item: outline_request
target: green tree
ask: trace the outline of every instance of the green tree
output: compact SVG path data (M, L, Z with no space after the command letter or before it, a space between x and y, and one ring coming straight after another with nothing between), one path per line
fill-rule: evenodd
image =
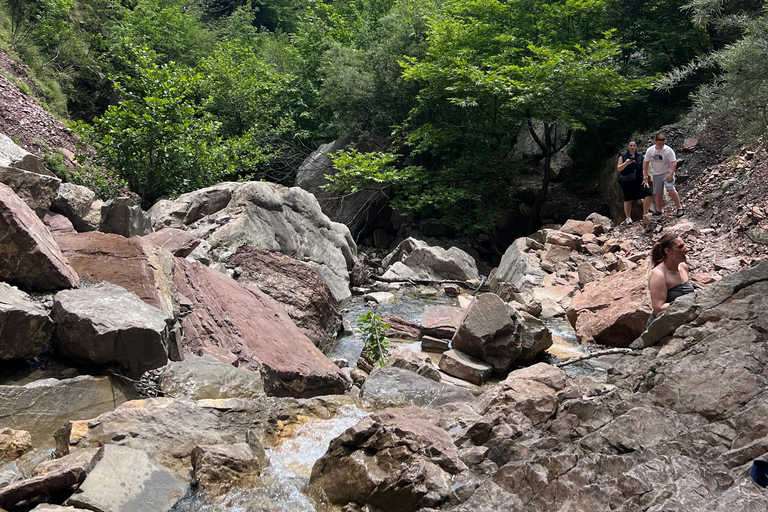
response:
M74 126L96 149L99 160L107 167L115 170L141 198L144 206L149 207L159 198L198 189L218 182L232 167L227 157L226 148L218 133L219 125L206 110L210 98L204 95L205 77L173 63L159 65L154 62L154 54L145 48L135 52L135 63L130 74L121 74L114 78L115 87L124 98L116 105L110 106L102 117L95 119L92 127L81 122Z
M137 46L147 47L157 54L158 62L166 63L171 61L193 66L202 58L212 52L214 44L214 34L206 28L201 19L202 14L195 4L186 0L137 0L131 8L124 8L121 16L107 29L112 43L112 52L119 52L123 47L121 43L126 40Z
M716 75L712 80L702 85L693 95L693 107L689 118L700 130L711 124L731 128L736 139L746 144L768 132L768 62L765 58L768 53L768 11L758 11L754 5L724 0L694 0L689 4L695 21L700 25L730 34L731 39L734 33L740 34L735 41L670 73L657 83L658 89L667 90L676 86L695 72L703 68L716 70Z
M494 224L500 212L514 202L510 175L515 169L509 159L521 127L526 127L540 148L544 166L544 177L529 218L529 231L538 227L538 215L549 188L551 156L570 139L572 131L580 130L607 117L625 94L643 87L644 80L627 78L619 73L620 46L609 33L601 32L606 2L599 0L581 2L529 0L506 2L495 0L452 0L445 12L431 20L426 57L405 62L404 78L420 85L417 105L399 131L402 137L399 151L413 163L398 182L411 208L432 214L439 212L444 219L464 229L487 227Z
M210 96L206 109L221 124L220 133L228 142L231 156L238 160L238 172L277 182L284 182L298 166L303 158L302 152L297 149L295 140L301 136L296 127L295 114L300 108L300 99L295 85L296 76L277 73L276 66L264 62L254 48L235 42L219 44L213 54L202 61L198 69L205 75Z

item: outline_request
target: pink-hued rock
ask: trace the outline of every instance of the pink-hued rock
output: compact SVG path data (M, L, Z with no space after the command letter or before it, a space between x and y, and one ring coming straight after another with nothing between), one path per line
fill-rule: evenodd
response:
M310 339L317 347L324 349L334 342L342 324L342 318L339 303L334 297L325 281L308 264L278 252L241 245L230 259L229 263L240 270L239 282L251 282L257 285L259 289L283 305L293 321Z
M176 257L187 257L202 241L195 237L188 232L177 228L166 228L141 237L145 240L156 246L167 250Z
M173 258L166 250L159 249L140 237L126 238L120 235L93 231L85 233L64 233L56 235L56 239L64 254L82 278L96 283L104 281L120 286L134 293L146 303L161 310L170 316L176 316L178 309L175 289L172 276Z
M62 253L52 235L30 207L25 203L7 186L0 182L0 280L34 291L49 291L68 288L77 288L79 284L79 277Z
M466 310L458 307L446 306L427 306L422 314L421 325L422 335L430 336L441 339L452 338L459 326L466 316Z
M581 221L570 219L560 228L562 232L579 235L591 234L598 235L603 232L603 228L601 226L589 221Z
M601 280L588 283L582 292L578 293L572 298L567 313L568 319L575 329L578 340L583 343L593 341L599 344L620 347L627 347L644 331L651 311L649 301L645 266L639 265L632 269L614 274Z
M266 391L269 395L302 397L344 393L350 385L348 378L321 352L291 320L282 305L262 292L255 286L242 285L225 275L196 262L192 263L180 258L175 258L174 279L183 308L190 311L183 317L184 351L200 355L209 346L219 347L237 355L239 366L254 370L261 370Z
M67 233L72 233L77 232L69 219L63 215L49 211L44 214L43 222L52 234Z

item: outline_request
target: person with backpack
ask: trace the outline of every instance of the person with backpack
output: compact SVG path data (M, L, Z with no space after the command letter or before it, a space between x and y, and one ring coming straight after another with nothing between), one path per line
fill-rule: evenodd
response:
M621 153L617 163L618 181L624 196L624 210L626 217L625 224L629 225L633 222L631 217L632 203L636 200L643 199L643 217L648 213L651 203L652 193L649 187L646 186L643 179L643 168L644 156L642 152L637 151L637 143L634 141L630 141L627 150Z

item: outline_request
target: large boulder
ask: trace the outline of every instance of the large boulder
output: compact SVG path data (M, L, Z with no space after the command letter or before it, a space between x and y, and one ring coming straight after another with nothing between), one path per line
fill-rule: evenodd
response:
M0 280L34 291L48 291L66 288L75 288L79 286L79 277L63 255L49 231L31 208L26 204L7 186L0 182Z
M517 359L522 362L528 362L534 360L543 352L552 346L552 334L548 327L539 319L524 311L518 311L524 322L521 338L521 351Z
M56 235L56 240L63 253L81 277L95 283L104 281L124 288L134 293L146 303L163 311L166 315L176 317L180 311L173 281L173 258L166 250L159 249L141 237L126 238L120 235L97 232L76 234L69 233Z
M238 281L254 283L262 291L283 305L293 321L315 345L324 350L334 342L342 324L342 319L339 304L322 278L307 264L277 252L242 245L230 259L230 264L239 269Z
M238 398L256 398L264 395L263 384L260 373L241 368L237 368L219 361L211 355L206 355L199 357L193 354L188 354L183 361L172 362L165 368L159 383L161 391L168 396L189 398L194 400L209 399Z
M568 319L575 330L580 343L589 342L618 347L627 347L644 331L651 312L647 284L646 269L644 265L639 265L632 269L616 273L601 280L588 283L581 292L577 292L571 300L567 312Z
M135 294L115 285L103 283L94 287L77 290L65 290L55 294L52 316L57 325L54 341L55 348L63 356L83 364L104 367L116 367L131 377L138 379L146 371L164 366L168 360L168 349L169 327L173 319L160 310L145 303Z
M106 445L99 450L94 459L94 467L88 474L85 480L65 503L97 512L169 512L179 500L185 496L190 487L189 483L180 475L150 459L146 453L128 447L116 445Z
M328 184L327 175L334 175L338 172L334 167L329 155L335 152L346 148L349 141L345 139L339 139L330 143L324 144L305 159L298 169L295 185L313 194L317 199L324 213L332 220L347 225L354 236L360 234L363 230L372 228L381 217L380 213L388 201L385 187L366 189L351 194L343 192L331 191L325 191L321 187Z
M310 482L323 490L331 503L344 504L351 502L383 509L392 512L412 512L422 508L439 506L453 496L452 477L467 468L459 458L457 449L447 432L438 426L440 413L412 407L402 409L388 409L366 418L331 442L327 452L314 466Z
M50 206L51 211L61 214L68 218L78 232L82 232L93 231L99 228L99 224L101 219L101 213L100 209L101 205L93 191L87 187L70 183L62 183L58 190L57 194ZM99 208L97 214L92 210L95 203Z
M192 454L193 479L199 488L207 489L215 495L227 492L231 487L248 488L261 486L260 473L266 462L253 452L248 443L243 442L234 444L204 445L196 447Z
M25 357L37 357L46 349L53 333L53 323L49 317L47 311L39 304L35 302L25 293L5 283L0 282L0 360L4 360Z
M491 365L497 373L503 374L507 372L522 350L521 339L523 327L523 320L517 312L507 306L496 294L486 293L475 298L468 308L466 316L456 332L452 339L452 348Z
M210 256L219 261L228 260L238 247L245 245L278 251L305 262L325 280L337 301L349 297L349 271L354 268L357 249L347 226L329 220L322 212L314 196L297 187L288 188L274 183L260 182L226 183L180 196L174 201L160 201L149 210L156 228L188 226L192 234L210 245Z
M52 202L56 197L61 183L61 179L47 175L27 171L12 167L0 167L0 183L4 184L14 191L30 208L36 211L43 211L48 210Z
M227 276L200 264L176 257L174 280L182 301L182 306L189 312L183 317L184 348L187 353L203 354L206 348L215 347L234 355L240 366L263 373L265 390L271 395L304 397L326 394L344 393L350 385L347 377L299 330L281 305L254 286L242 285Z
M201 241L186 231L178 228L166 228L141 237L151 244L168 251L175 256L184 258L188 256L200 245Z
M133 204L132 198L123 197L110 200L103 204L101 208L101 217L99 228L100 232L118 234L126 237L143 236L153 232L152 221L150 214L142 210L140 206Z
M431 280L466 280L480 279L475 260L467 253L456 247L452 247L448 250L435 246L429 246L426 242L412 238L407 238L396 247L382 262L383 268L388 268L399 262L412 271L416 278ZM381 278L387 280L400 280L404 277L399 273L386 271Z
M71 379L60 380L48 379L32 382L23 386L6 385L0 386L0 425L13 425L15 429L22 429L28 431L36 448L49 448L54 446L53 433L69 420L88 419L113 409L136 394L118 380L108 377L79 376Z
M541 269L541 262L536 253L531 251L538 243L528 238L518 238L509 247L504 254L497 270L490 282L491 291L495 292L502 283L509 283L518 291L529 291L533 288L541 286L547 273Z
M38 157L17 145L13 140L4 134L0 133L0 167L12 167L44 175L52 176L53 174L45 168L44 164Z

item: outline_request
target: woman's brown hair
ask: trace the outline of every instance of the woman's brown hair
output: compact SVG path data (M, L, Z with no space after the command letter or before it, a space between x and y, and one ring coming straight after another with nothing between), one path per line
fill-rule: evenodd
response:
M654 267L663 262L666 257L665 250L666 249L671 247L673 241L680 237L676 234L669 233L663 236L655 243L652 249L651 254L652 266Z

